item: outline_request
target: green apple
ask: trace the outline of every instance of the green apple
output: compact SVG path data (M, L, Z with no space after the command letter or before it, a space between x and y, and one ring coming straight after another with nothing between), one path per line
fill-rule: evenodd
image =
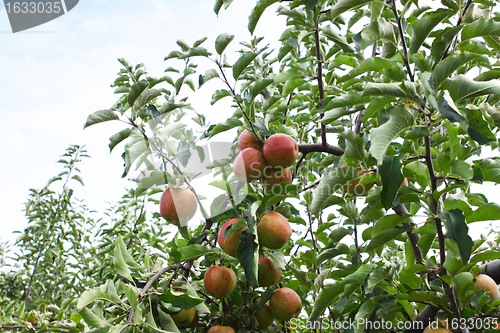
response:
M181 328L186 327L191 324L191 323L194 319L197 313L196 309L193 308L188 310L183 309L179 312L175 314L171 315L171 316L177 327Z
M297 293L293 290L286 287L285 287L275 290L269 302L269 308L271 313L273 317L281 321L287 321L296 316L300 313L302 307L302 303L301 299Z
M168 222L178 226L185 226L190 219L195 215L197 208L197 202L195 194L186 188L174 188L168 187L163 193L160 199L160 215L168 221Z
M246 148L239 153L235 159L233 167L233 171L235 175L238 180L245 183L260 179L264 172L264 170L267 165L262 153L258 150L254 148Z
M229 255L235 257L240 240L241 233L249 227L245 226L241 228L231 234L224 240L225 230L231 225L240 220L239 218L234 218L229 220L224 224L219 233L218 238L218 243L221 248Z
M254 315L258 322L257 328L260 330L263 330L270 326L273 323L274 319L269 309L269 303L266 303L254 313Z
M261 245L270 249L279 249L285 245L290 237L292 233L291 227L289 223L284 216L277 212L272 211L263 216L260 221L257 227L258 238Z
M296 141L290 136L282 133L278 133L270 136L265 142L263 147L263 151L264 157L268 164L274 167L281 167L285 168L291 166L295 161L298 155L299 151L298 145Z
M224 298L228 296L232 293L236 286L236 275L232 269L226 267L212 266L205 272L204 279L204 284L205 288L209 294L216 298L220 299Z
M268 257L260 257L258 263L259 267L258 268L258 282L260 287L266 287L274 285L278 282L281 276L282 271L275 268L272 258Z

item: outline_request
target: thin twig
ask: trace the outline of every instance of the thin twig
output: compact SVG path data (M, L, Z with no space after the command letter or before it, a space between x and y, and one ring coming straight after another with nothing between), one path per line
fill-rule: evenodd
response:
M407 69L408 73L409 76L411 81L414 82L414 76L411 70L410 63L409 65L408 53L405 39L404 34L402 27L401 18L397 13L396 4L395 0L392 0L392 8L396 21L397 21L398 29L400 36L402 44L403 60Z

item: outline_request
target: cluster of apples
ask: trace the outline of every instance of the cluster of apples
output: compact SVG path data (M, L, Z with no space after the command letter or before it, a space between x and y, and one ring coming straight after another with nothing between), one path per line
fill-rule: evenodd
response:
M282 321L289 320L300 313L302 306L302 301L296 292L289 288L284 287L275 290L269 302L256 311L254 314L258 322L258 329L264 329L270 326L275 319ZM277 212L271 211L262 217L257 227L257 231L260 245L272 249L279 249L285 245L292 233L290 225L284 216ZM211 266L205 274L204 281L205 288L209 294L217 298L223 298L229 296L236 286L236 276L233 270L227 267ZM225 230L238 221L238 218L234 218L227 221L222 227L218 236L218 245L229 255L235 257L242 232L249 228L245 225L239 229L234 231L227 237L225 237ZM278 283L281 277L281 270L276 268L271 257L260 257L258 263L259 267L258 282L260 287L269 287ZM214 331L212 332L223 332L225 331Z
M291 182L292 178L290 167L297 158L299 151L298 144L291 136L281 133L274 134L269 137L262 146L258 139L247 130L245 129L238 138L238 144L240 151L235 160L233 168L233 172L238 180L245 183L261 179L263 182L266 190L270 189L274 186L283 182Z
M494 280L489 276L484 274L480 274L475 277L475 286L476 290L483 290L489 292L489 295L492 300L496 299L500 297L500 292L498 286ZM452 333L452 330L448 328L448 323L443 320L438 320L439 327L432 327L428 326L425 328L423 333ZM500 323L498 326L490 329L494 330L500 330Z

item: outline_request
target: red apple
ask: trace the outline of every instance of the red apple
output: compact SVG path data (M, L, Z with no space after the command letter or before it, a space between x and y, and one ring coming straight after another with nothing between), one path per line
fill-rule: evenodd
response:
M272 324L274 320L274 318L271 314L269 308L269 303L266 303L254 313L254 315L258 322L257 328L260 330L264 330Z
M299 151L298 145L294 139L290 136L282 133L278 133L270 136L265 142L263 147L263 151L264 157L268 164L274 167L288 167L292 165L296 159L298 155Z
M290 168L285 168L279 167L273 168L268 166L264 171L262 181L266 191L271 190L274 186L282 183L283 182L291 183L292 179L292 176Z
M236 275L232 269L226 267L212 266L206 272L204 278L204 286L208 293L216 298L222 299L228 296L232 293L236 286Z
M284 216L277 212L272 211L263 216L260 221L257 227L257 231L259 239L259 243L264 246L270 249L279 249L285 245L290 237L292 233L291 227L289 223Z
M258 150L254 148L246 148L239 153L235 159L233 167L233 171L237 179L242 182L250 182L261 178L263 174L264 170L267 165L262 153Z
M248 228L246 225L229 235L224 242L224 237L225 231L229 226L240 220L239 218L234 218L227 221L222 227L219 233L218 238L218 244L227 254L231 256L236 257L236 253L238 246L240 242L241 233Z
M195 215L197 208L197 201L194 193L187 189L183 188L174 188L168 187L163 193L160 199L160 215L168 221L168 222L178 226L180 225L184 226Z
M238 139L238 145L241 151L242 150L243 150L250 147L256 149L260 151L262 148L260 143L258 139L246 129L240 134L240 135Z
M232 327L226 326L214 326L210 328L207 333L235 333L234 329Z
M366 196L368 192L375 184L375 182L372 182L359 185L358 184L365 172L359 169L358 173L360 177L352 180L342 187L343 192L354 196Z
M188 310L183 309L179 312L175 314L171 315L171 316L177 327L181 328L186 327L191 324L191 323L194 319L197 313L196 309L193 308Z
M271 313L273 317L281 321L287 321L296 316L300 313L302 307L302 303L301 299L297 293L293 290L286 287L275 290L271 298L269 304L269 308Z
M281 276L282 271L275 268L272 258L268 257L260 257L258 263L259 267L258 272L258 282L260 287L266 287L274 285L278 282Z
M490 276L484 274L480 274L475 277L476 281L475 282L475 286L477 290L482 290L489 291L491 299L495 299L500 297L500 293L498 287L496 283Z

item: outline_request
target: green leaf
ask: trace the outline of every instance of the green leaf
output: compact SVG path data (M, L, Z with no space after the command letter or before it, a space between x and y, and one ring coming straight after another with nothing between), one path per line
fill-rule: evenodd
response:
M451 122L461 122L465 120L460 113L457 108L448 91L444 90L443 96L439 101L439 112L447 119Z
M389 41L394 47L397 43L396 41L395 28L393 24L382 18L373 21L368 25L361 31L360 36L361 40L360 45L361 51L372 45L376 42L380 40Z
M185 247L177 249L181 253L181 257L180 262L184 262L190 260L195 260L204 255L212 253L219 253L221 249L215 248L211 248L204 246L196 244L192 244Z
M421 47L425 40L437 25L447 17L451 15L453 12L449 10L439 9L433 12L426 13L423 17L419 19L414 21L411 25L412 29L412 33L409 46L409 53L413 54L418 52L419 48Z
M356 169L352 167L345 167L343 168L337 168L331 171L326 175L322 178L315 192L311 206L311 211L314 215L318 215L321 210L325 207L327 202L334 193L338 191L346 184L351 180L360 177Z
M133 106L136 100L147 87L148 87L149 83L148 81L143 80L133 84L128 95L128 99L127 100L129 105Z
M450 211L442 211L440 214L444 222L447 232L447 238L455 241L460 253L461 260L464 265L467 263L470 257L473 245L473 242L471 238L468 233L468 227L466 223L465 218L462 211L458 210L452 210Z
M381 296L374 296L364 301L358 310L355 316L356 323L360 323L354 330L355 333L361 333L365 332L365 329L369 319L379 304L382 298Z
M256 53L248 52L247 53L243 53L238 60L234 63L233 68L233 78L237 81L240 76L242 72L250 65L257 55Z
M404 106L400 106L390 110L390 120L377 128L373 129L371 134L372 138L372 145L369 151L380 165L382 163L387 149L392 141L398 137L401 132L413 126L415 119L414 111Z
M368 96L391 96L403 98L414 102L419 104L421 103L419 95L419 86L415 83L411 82L395 83L373 83L369 82L366 86L363 95Z
M154 170L147 176L140 180L136 193L137 196L141 195L150 188L156 185L161 185L168 184L168 180L169 174L164 171Z
M484 160L480 162L479 163L479 164L481 171L483 175L483 180L485 181L489 181L497 183L500 183L500 161L498 160Z
M463 301L466 294L469 289L473 284L473 279L474 279L473 275L469 272L461 272L454 276L453 281L453 288L455 292L457 299L461 302Z
M133 133L133 130L129 128L122 130L119 132L110 137L110 142L109 144L110 152L112 151L114 147L127 138Z
M340 255L349 255L349 250L346 246L341 246L345 244L340 244L335 248L331 248L323 250L317 257L316 260L317 265L321 265L323 262L334 258Z
M358 74L359 73L370 72L380 72L384 69L390 69L392 66L393 61L392 61L388 59L377 57L373 57L375 58L369 58L363 61L357 69Z
M366 251L369 252L375 250L379 247L396 238L403 233L404 233L404 229L389 229L391 230L386 230L382 232L378 235L372 239L366 248Z
M493 94L500 98L500 83L495 80L491 81L479 82L474 81L470 79L464 75L458 75L453 78L447 80L441 85L444 89L448 90L451 96L455 102L459 101L489 94Z
M174 307L183 309L188 310L193 308L199 304L203 303L203 299L198 297L194 297L187 293L181 293L177 292L174 294L171 289L168 289L159 296L161 300L167 303L172 304Z
M496 141L496 136L491 131L487 122L483 117L481 110L477 109L467 109L466 111L467 113L468 127L467 131L472 139L477 142L481 145L485 145L492 141Z
M259 247L256 241L256 236L252 233L251 229L247 229L242 232L239 245L237 251L237 258L244 270L247 280L253 285L257 284L258 269Z
M348 11L353 8L367 4L374 1L375 0L339 0L331 9L330 14L329 12L329 17L332 22L339 16L343 13Z
M230 35L226 33L222 33L216 38L215 45L216 52L220 55L222 55L222 54L228 45L234 38L235 37L234 35Z
M223 89L221 90L216 90L216 91L212 96L211 105L213 105L219 100L225 97L232 96L230 91Z
M491 250L487 250L487 251L482 252L475 255L471 258L470 263L471 264L475 264L481 262L488 262L493 260L500 259L500 251Z
M468 180L472 179L474 172L471 165L470 166L467 162L460 160L455 160L451 162L451 171L456 174L465 179Z
M265 9L271 5L279 1L280 0L259 0L254 8L253 8L249 17L248 28L248 29L252 35L258 22Z
M450 56L446 58L437 64L432 74L432 78L433 86L436 91L440 88L441 84L447 79L461 67L479 56L468 52L463 52L458 55Z
M386 210L389 210L393 205L395 199L404 180L404 177L402 173L402 164L401 160L399 156L385 156L379 170L380 175L383 187L380 195L380 199L382 204Z
M363 137L359 137L352 131L350 130L342 134L346 141L346 148L344 154L345 157L365 162L367 161L368 157L367 151L365 149L365 143Z
M371 234L372 238L375 237L385 230L389 230L394 228L397 226L407 222L408 220L408 216L401 216L394 214L390 215L386 215L382 217L378 220L374 226L371 231Z
M134 104L134 106L138 109L142 108L144 106L150 102L157 97L161 95L161 91L154 89L148 89L146 90L145 90L139 95Z
M107 321L101 318L88 308L84 307L79 313L87 324L91 327L100 328L107 328L107 330L103 331L102 332L103 332L107 332L111 326ZM101 332L101 331L98 332L101 333Z
M351 47L345 38L333 30L330 25L329 25L322 27L322 32L324 36L328 39L332 41L344 51L344 52L349 53L354 53L355 49Z
M498 79L500 78L500 70L496 69L492 69L494 70L487 71L480 74L476 77L475 76L474 81L486 81Z
M84 129L92 125L103 122L108 121L114 120L118 120L119 118L113 110L100 110L102 111L97 111L92 114L88 116L86 122L84 126Z
M268 86L272 83L273 83L273 80L271 79L263 79L254 83L250 88L251 96L251 100L253 100Z
M490 221L499 220L500 218L500 205L496 203L487 203L482 205L479 208L473 212L472 215L467 217L467 221L469 222Z
M328 306L334 302L343 291L343 284L337 282L335 283L326 285L319 293L314 303L313 308L311 314L309 318L309 322L315 322L324 315L324 313Z
M484 18L480 18L472 23L465 26L462 31L461 36L462 42L478 37L492 36L490 37L500 36L500 23L493 20L485 20Z
M120 281L122 289L123 289L131 307L134 310L136 310L138 305L138 297L135 289L131 286Z
M214 136L219 133L232 129L232 128L242 126L243 124L239 119L235 118L229 118L225 123L221 123L215 126L210 132L210 138Z

